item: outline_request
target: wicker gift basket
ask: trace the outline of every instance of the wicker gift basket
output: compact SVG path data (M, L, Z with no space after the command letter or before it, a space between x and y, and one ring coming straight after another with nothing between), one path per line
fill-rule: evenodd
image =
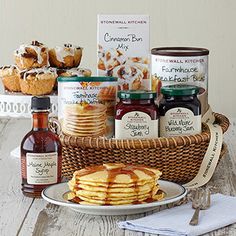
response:
M144 165L157 168L162 171L162 179L168 180L181 183L186 183L195 177L198 171L210 141L210 132L206 125L203 124L203 132L200 134L188 136L181 136L169 138L163 138L140 140L122 140L86 137L81 138L70 136L63 134L60 136L63 146L63 151L62 172L64 177L71 177L74 171L88 166L112 162L118 162ZM226 132L229 126L229 119L223 115L214 112L216 123L220 125L224 133ZM225 143L222 147L220 158L223 157L227 149Z

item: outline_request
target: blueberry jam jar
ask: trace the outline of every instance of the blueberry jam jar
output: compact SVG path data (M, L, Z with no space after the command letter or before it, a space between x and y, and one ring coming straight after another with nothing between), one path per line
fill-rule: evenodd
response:
M171 85L167 86L164 86L160 89L163 96L159 104L160 120L160 137L167 137L187 135L193 135L201 133L201 104L197 96L199 92L199 87L190 85Z

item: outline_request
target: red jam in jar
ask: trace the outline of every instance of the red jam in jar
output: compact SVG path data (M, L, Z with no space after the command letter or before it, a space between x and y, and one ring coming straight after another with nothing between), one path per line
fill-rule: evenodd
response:
M147 91L126 90L118 92L118 96L120 100L116 107L115 124L115 139L149 139L158 137L158 127L159 115L158 108L155 104L156 93L152 91Z

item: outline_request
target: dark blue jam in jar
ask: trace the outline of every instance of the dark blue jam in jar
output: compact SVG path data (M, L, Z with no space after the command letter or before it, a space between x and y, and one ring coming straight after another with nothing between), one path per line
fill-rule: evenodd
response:
M197 97L199 90L198 86L184 85L172 85L168 86L164 86L160 89L163 96L159 104L160 120L160 136L163 137L181 136L186 135L192 135L201 133L201 104Z

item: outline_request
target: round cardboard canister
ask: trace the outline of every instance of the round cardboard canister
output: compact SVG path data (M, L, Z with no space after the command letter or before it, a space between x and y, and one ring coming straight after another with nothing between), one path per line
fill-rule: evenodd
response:
M163 86L177 84L185 84L197 86L199 87L199 91L198 98L200 100L202 109L202 114L203 116L209 107L208 102L208 60L209 50L204 48L188 47L162 47L158 48L153 48L151 51L151 65L152 85L152 89L156 91L160 94L160 88Z
M116 97L117 85L117 78L113 77L104 77L100 76L84 77L73 76L71 77L58 77L58 117L60 122L62 126L62 132L67 133L68 126L72 123L74 128L74 131L80 130L80 133L87 128L88 124L91 126L95 127L98 123L106 127L102 130L105 132L100 132L98 136L105 136L109 138L114 135L114 113ZM98 131L94 127L91 132L91 136L96 136ZM96 119L92 119L90 118L96 116ZM88 134L83 136L89 136Z

